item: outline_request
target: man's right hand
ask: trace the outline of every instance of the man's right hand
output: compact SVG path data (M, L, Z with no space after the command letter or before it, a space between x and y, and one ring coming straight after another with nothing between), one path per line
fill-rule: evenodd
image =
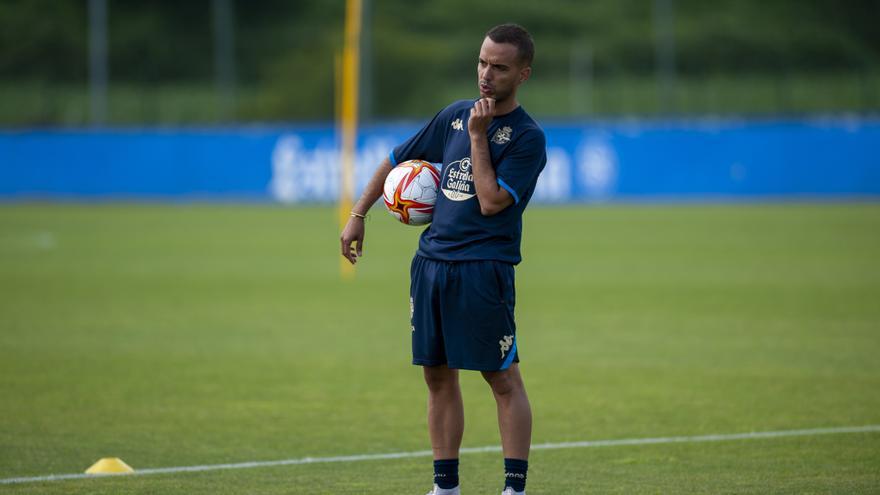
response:
M359 217L352 216L347 223L340 236L342 251L342 256L346 258L353 266L357 261L358 257L363 256L363 244L365 233L364 219Z
M349 219L340 237L341 245L341 253L353 266L359 257L363 257L363 244L365 232L364 218L353 214ZM354 206L352 213L358 213L365 215L370 208L382 195L384 181L393 167L389 157L385 157L374 173L363 192L361 198Z

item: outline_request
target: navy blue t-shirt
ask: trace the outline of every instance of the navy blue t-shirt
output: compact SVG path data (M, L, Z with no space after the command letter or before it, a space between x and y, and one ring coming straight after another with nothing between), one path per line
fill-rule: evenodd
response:
M440 185L432 222L422 234L419 243L418 254L428 258L447 261L495 260L516 264L521 261L520 247L522 228L522 215L534 191L537 179L546 163L545 133L522 107L492 120L487 135L492 166L496 172L498 184L509 192L515 202L494 216L481 215L472 173L470 141L467 123L475 100L463 100L454 103L442 110L414 136L392 150L390 157L393 166L408 160L419 159L442 165Z

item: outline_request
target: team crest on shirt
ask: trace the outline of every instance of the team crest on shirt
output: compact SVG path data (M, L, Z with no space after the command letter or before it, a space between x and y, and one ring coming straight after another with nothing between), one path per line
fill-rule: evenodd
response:
M512 128L508 126L505 126L498 129L492 138L492 142L500 145L508 143L510 141L512 132Z
M446 172L441 183L441 189L447 198L454 201L464 201L476 196L470 157L466 157L462 159L451 163L445 168Z

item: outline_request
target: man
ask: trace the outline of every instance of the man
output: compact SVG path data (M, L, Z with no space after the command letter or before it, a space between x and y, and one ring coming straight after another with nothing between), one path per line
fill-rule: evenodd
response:
M431 225L423 232L411 268L411 311L413 364L422 366L428 390L428 426L434 457L434 489L429 495L459 495L458 460L464 425L464 411L458 377L459 369L478 370L490 386L496 401L505 463L504 495L524 495L531 435L531 410L520 373L514 317L514 265L520 262L521 217L534 191L537 179L546 162L545 134L517 102L517 88L529 78L534 49L530 34L518 25L504 24L489 30L481 46L477 69L480 99L455 102L441 111L418 133L394 149L380 165L353 210L341 237L342 253L353 265L363 254L364 214L381 195L384 179L396 164L415 158L442 164L440 187Z

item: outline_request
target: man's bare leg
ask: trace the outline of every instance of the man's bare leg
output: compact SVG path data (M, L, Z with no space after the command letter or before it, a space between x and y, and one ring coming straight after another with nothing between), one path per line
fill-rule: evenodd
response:
M517 363L513 363L510 368L504 371L492 372L482 372L483 377L491 387L497 406L498 420L504 456L508 458L527 460L530 448L532 423L532 416L529 402Z
M504 456L504 479L505 493L524 493L527 473L531 438L532 416L529 402L518 366L515 362L509 369L503 371L482 373L485 380L489 383L496 401L499 427L500 431Z
M464 429L464 412L458 374L458 370L448 368L446 365L423 367L425 381L428 387L428 427L435 460L458 458Z

